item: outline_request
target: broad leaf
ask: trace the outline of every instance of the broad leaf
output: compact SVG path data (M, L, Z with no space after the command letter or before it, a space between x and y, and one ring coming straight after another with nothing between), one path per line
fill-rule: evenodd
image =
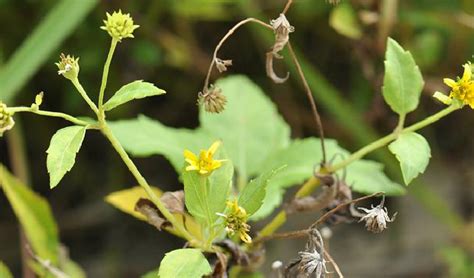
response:
M286 187L294 185L299 185L312 176L314 170L318 165L322 158L320 141L316 138L305 138L307 139L294 140L289 147L280 151L276 152L267 159L266 164L267 169L275 168L284 165L288 165L276 174L270 181L267 187L267 193L265 197L263 206L252 216L252 220L258 220L263 218L270 214L282 201L282 196ZM405 192L404 188L388 179L384 173L382 165L375 162L365 160L361 160L350 164L347 168L347 183L352 186L352 190L362 193L371 193L383 191L388 195L400 195ZM328 159L335 160L334 163L349 155L349 152L338 146L335 140L326 139L325 143ZM341 171L337 174L341 175L344 171Z
M229 156L240 175L245 178L259 173L263 167L263 163L270 153L285 147L289 144L289 127L278 113L276 107L260 88L245 76L231 76L218 81L216 85L228 99L226 108L221 114L214 114L208 113L202 110L200 114L201 127L215 138L219 138L223 141Z
M163 278L185 277L188 278L200 278L206 275L211 273L212 269L207 260L204 256L199 249L179 249L170 252L166 254L164 258L161 262L158 274L158 277Z
M137 80L121 87L104 105L104 109L107 111L111 110L118 106L135 99L141 99L147 97L159 95L167 93L163 90L158 88L151 83L147 82L143 82L142 80Z
M112 130L126 150L135 156L149 156L155 154L164 155L172 164L178 173L181 172L184 161L183 150L187 149L196 153L202 148L210 145L213 141L210 136L199 130L178 129L165 126L159 122L151 119L145 116L139 116L137 119L114 122L110 123Z
M243 207L246 211L249 216L253 215L262 206L266 193L266 188L269 182L275 174L279 171L285 167L282 167L277 169L270 171L265 172L255 179L251 180L244 188L240 193L238 201L239 206Z
M50 175L50 188L57 186L66 173L71 170L75 163L76 155L80 149L86 132L86 128L81 126L71 126L58 130L52 138L47 153L47 168Z
M387 195L397 196L405 194L406 190L400 185L390 180L383 171L383 164L377 162L365 160L360 160L351 164L347 169L347 173L346 182L354 191L365 194L370 194L378 192L383 192Z
M4 166L0 164L0 183L4 192L12 207L15 214L19 220L31 245L34 252L41 258L45 260L50 260L53 265L57 265L58 259L59 244L57 227L50 208L46 200L45 200L10 174Z
M336 30L340 34L353 39L359 39L362 34L361 27L357 19L357 15L352 5L347 2L344 2L334 7L333 11L331 13L329 21L330 26Z
M3 278L13 278L13 276L7 266L1 261L0 262L0 277Z
M404 115L416 109L418 105L420 96L424 83L421 73L410 52L406 51L394 40L389 38L387 42L387 47L385 61L385 70L383 90L383 95L386 102L388 103L392 110L401 115Z
M423 173L428 165L431 156L431 152L429 144L423 136L413 132L403 133L393 142L388 146L389 150L394 154L400 163L402 173L405 184L407 185L421 173Z
M223 213L226 207L226 202L230 194L232 186L232 181L234 172L234 168L233 164L231 160L229 160L223 147L220 148L215 155L215 159L223 159L227 160L223 162L221 167L214 171L209 177L208 200L211 212L214 214L214 218L212 222L213 223L217 220L218 216L216 213Z

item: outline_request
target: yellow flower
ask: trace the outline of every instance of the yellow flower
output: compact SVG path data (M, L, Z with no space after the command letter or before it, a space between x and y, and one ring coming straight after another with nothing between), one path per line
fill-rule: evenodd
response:
M15 123L13 119L13 113L12 113L7 110L7 106L2 102L0 102L0 136L1 138L4 132L9 130L12 129Z
M227 215L222 215L226 218L225 223L226 228L225 229L229 235L233 236L236 232L242 241L246 243L251 243L252 239L248 233L250 229L250 225L246 224L248 217L245 209L238 205L238 200L231 201L227 201L227 206L230 210Z
M139 25L135 25L132 17L128 14L122 14L121 9L117 12L113 12L113 14L106 13L108 19L103 21L105 26L101 26L100 28L107 31L111 37L119 41L120 41L124 38L134 38L133 31L139 27Z
M215 141L208 150L201 150L199 156L197 156L189 150L185 150L184 153L185 161L190 164L184 169L187 171L198 171L202 175L207 175L211 173L216 169L220 167L225 160L217 160L213 158L214 155L221 143L220 141Z
M452 79L448 78L444 78L444 83L450 87L451 87L451 91L449 95L450 99L456 99L461 101L465 104L468 104L474 110L474 83L472 79L473 76L470 64L467 63L463 65L464 71L462 78L461 78L456 81Z

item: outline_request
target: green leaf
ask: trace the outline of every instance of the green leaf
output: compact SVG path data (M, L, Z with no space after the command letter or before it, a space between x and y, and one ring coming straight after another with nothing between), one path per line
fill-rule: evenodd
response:
M346 182L354 191L365 194L370 194L378 192L385 192L386 195L396 196L405 194L406 190L400 185L390 180L383 171L383 165L377 162L365 160L360 160L350 164L347 168L347 173Z
M275 174L279 171L285 167L280 167L280 168L270 171L265 172L255 179L251 180L244 188L239 195L238 204L245 209L248 215L250 216L257 212L262 205L266 194L266 188L269 182Z
M276 152L269 157L265 163L267 169L271 169L284 165L288 165L276 174L270 181L267 187L267 192L262 207L252 216L252 220L259 220L269 215L282 201L282 197L285 188L294 185L299 185L309 178L313 175L314 168L318 166L322 158L321 147L319 139L315 138L306 138L293 141L288 148ZM353 191L368 194L383 191L388 195L401 195L405 193L404 188L388 179L383 171L383 166L375 162L365 160L361 160L350 164L347 168L347 183L352 186ZM332 160L334 158L341 159L348 156L349 152L339 146L335 140L330 139L326 139L325 142L328 160ZM341 176L343 171L337 173Z
M207 260L204 256L199 249L179 249L170 252L166 254L163 260L161 261L159 270L158 275L161 278L172 278L179 277L196 278L200 278L205 275L210 274L212 270Z
M239 174L244 178L255 175L261 172L265 160L272 152L285 147L289 144L290 134L289 127L278 113L276 107L260 88L245 76L231 76L226 78L221 79L217 82L216 87L221 88L223 93L228 100L225 110L221 113L217 114L210 114L201 109L200 116L201 127L215 138L221 139L226 147L229 157L233 162Z
M142 80L137 80L121 87L104 105L104 109L107 111L111 110L118 106L130 101L134 99L141 99L147 97L165 94L166 92L163 90L158 88L151 83L147 82L143 82Z
M423 136L413 132L403 133L393 142L388 146L389 150L394 154L400 163L402 173L405 184L407 185L421 173L423 173L428 165L431 156L431 152L429 144Z
M208 200L210 209L214 216L211 223L215 223L218 217L217 213L223 213L226 207L226 202L230 194L232 186L232 181L234 173L234 167L232 161L228 159L227 155L222 145L220 150L219 149L215 155L215 159L223 159L227 160L223 162L221 167L215 170L209 177L209 181Z
M86 132L86 128L81 126L71 126L58 130L52 138L47 153L47 168L50 175L50 188L57 186L66 173L71 170L75 163L76 155L80 149Z
M211 137L200 130L177 129L165 126L159 122L144 116L140 116L136 119L119 121L108 123L112 129L114 134L128 152L135 156L145 157L155 154L164 155L172 164L178 173L181 172L184 161L183 151L186 149L196 153L205 146L209 146L213 141Z
M346 2L343 2L336 6L331 13L329 21L330 26L336 30L340 34L353 39L359 39L362 35L361 27L357 19L357 16L352 5Z
M3 278L13 278L13 276L7 266L1 261L0 262L0 277Z
M50 12L42 19L40 23L16 51L0 71L0 99L4 102L10 102L12 98L50 56L75 28L82 22L85 17L94 7L98 1L94 0L73 1L67 0L58 1L58 2ZM59 52L54 56L59 57Z
M23 228L27 238L36 254L41 258L46 260L50 260L53 265L57 265L58 261L58 256L59 244L57 227L50 208L47 201L35 193L8 172L4 166L0 164L0 182L4 192Z
M418 105L420 96L424 83L421 73L410 52L406 51L394 40L389 38L387 42L387 47L385 61L385 70L383 90L383 95L385 100L392 110L401 115L404 115L416 109Z

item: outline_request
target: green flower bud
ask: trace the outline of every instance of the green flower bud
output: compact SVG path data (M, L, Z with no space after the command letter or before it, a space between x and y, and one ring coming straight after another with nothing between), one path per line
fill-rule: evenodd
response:
M80 58L76 58L73 56L67 55L67 56L62 53L60 56L61 60L57 63L55 63L59 70L58 69L58 74L61 75L70 80L76 79L78 76L80 68L78 63L79 59Z
M106 13L108 19L103 21L105 25L100 27L102 30L106 30L112 38L116 39L116 40L120 41L124 38L134 38L133 31L139 27L139 25L135 25L132 17L128 14L122 14L121 9L117 12L113 12L113 14Z
M13 116L13 113L8 112L7 107L4 103L0 102L0 137L2 136L5 131L12 129L15 123L12 116Z

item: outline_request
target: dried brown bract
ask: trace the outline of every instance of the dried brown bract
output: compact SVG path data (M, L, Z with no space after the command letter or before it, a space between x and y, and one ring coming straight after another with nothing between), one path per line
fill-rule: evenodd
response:
M151 225L155 226L160 231L164 228L171 225L170 222L165 219L160 212L154 203L148 199L140 198L137 202L135 206L135 211L139 211L142 215L146 217L148 223Z
M284 57L279 53L285 47L289 40L289 34L294 31L294 27L290 25L290 24L283 12L277 19L271 20L270 23L274 31L275 37L275 42L270 52L267 53L266 58L266 68L267 76L271 78L275 83L282 83L286 81L289 76L288 72L285 78L278 77L274 71L273 66L273 58L280 59Z
M219 73L221 73L227 71L227 67L232 66L232 60L223 60L219 58L216 58L215 61L216 68L218 69Z

